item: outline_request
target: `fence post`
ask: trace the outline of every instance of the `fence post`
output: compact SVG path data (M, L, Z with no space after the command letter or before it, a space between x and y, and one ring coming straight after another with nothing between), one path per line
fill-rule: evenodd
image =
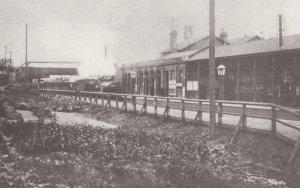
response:
M243 109L241 110L245 113L243 113L242 123L242 127L243 129L247 127L247 122L246 117L247 119L246 110L246 104L243 104L242 107Z
M81 92L79 91L78 93L79 97L79 101L81 104L82 99Z
M183 125L185 122L185 108L184 101L182 98L181 103L181 114Z
M169 98L168 100L167 98L167 118L170 118L169 112L170 108Z
M127 95L125 95L124 102L124 108L126 109L124 109L126 113L127 111Z
M133 108L134 113L136 113L136 96L132 96L132 100Z
M109 107L110 110L111 108L111 97L112 96L108 95Z
M147 114L147 97L145 95L144 100L144 113Z
M76 102L77 98L77 90L75 90L74 93L74 99Z
M88 103L87 102L87 98L86 100L87 96L86 97L87 94L85 92L84 97L84 104Z
M111 97L112 96L108 95L109 105L109 109L111 109Z
M101 98L102 101L100 102L102 103L102 107L104 107L104 95L102 93Z
M271 108L272 112L271 123L271 129L272 135L275 135L276 133L276 109L273 105Z
M168 118L169 118L169 98L166 99L166 103L165 110L163 115L163 119Z
M155 96L155 98L154 101L155 99L154 104L154 116L157 117L157 98Z
M89 98L91 106L92 104L92 95L93 94L89 93Z
M295 158L300 146L300 136L298 136L298 138L295 144L293 149L289 160L288 163L292 163L292 162Z
M218 122L220 128L222 125L222 106L223 108L222 102L219 102L218 105Z
M230 145L232 145L236 138L238 134L240 129L241 129L241 125L243 129L244 128L243 123L244 120L246 116L246 104L243 104L243 109L241 115L241 116L236 127L232 138L231 137Z
M202 123L202 103L203 102L199 101L198 110L199 115L198 113L199 116L199 125L203 124Z
M119 109L119 106L118 101L119 99L117 98L119 98L117 94L116 99L116 109Z
M106 109L109 104L109 96L107 95L105 95L107 99L106 103L104 107Z
M96 94L95 97L95 101L93 101L97 104L95 105L98 106L98 94Z

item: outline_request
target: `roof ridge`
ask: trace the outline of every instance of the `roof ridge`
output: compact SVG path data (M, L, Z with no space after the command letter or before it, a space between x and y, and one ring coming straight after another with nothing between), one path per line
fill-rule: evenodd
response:
M216 58L235 56L254 54L267 53L280 51L287 50L300 50L300 34L294 34L296 35L291 35L283 37L284 41L285 39L283 47L280 47L277 42L279 37L260 40L250 41L250 42L227 45L216 46ZM189 61L199 60L208 58L208 50L206 49L194 55Z

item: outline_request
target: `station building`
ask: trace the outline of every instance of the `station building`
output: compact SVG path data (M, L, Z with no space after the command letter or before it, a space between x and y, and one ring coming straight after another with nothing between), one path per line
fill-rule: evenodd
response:
M294 35L277 38L263 39L258 36L245 36L239 39L227 40L227 33L222 31L219 37L215 37L216 50L215 48L216 67L222 64L226 67L226 73L224 77L224 100L234 100L264 102L270 102L288 106L300 106L300 35ZM161 57L155 60L123 65L121 69L122 71L123 93L156 96L163 96L208 99L209 75L209 36L194 39L192 36L192 31L191 27L185 27L184 41L177 44L177 32L173 30L170 34L170 47L161 53ZM216 98L219 98L219 77L216 72Z

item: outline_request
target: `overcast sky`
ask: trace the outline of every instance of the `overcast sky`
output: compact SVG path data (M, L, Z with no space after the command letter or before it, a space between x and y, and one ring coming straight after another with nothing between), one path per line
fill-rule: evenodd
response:
M208 20L209 0L0 0L0 56L4 58L4 44L13 51L13 59L16 66L25 62L25 24L28 23L28 61L81 61L80 74L89 75L114 72L113 62L120 64L153 59L159 57L159 52L169 47L169 35L171 28L171 20L174 19L179 41L183 39L183 29L187 24L194 27L194 36L208 35ZM246 35L262 35L266 38L277 36L278 20L277 16L280 12L285 18L285 35L300 34L300 0L216 0L216 35L219 35L222 27L228 34L230 39ZM106 43L108 47L108 59L104 58L104 47Z

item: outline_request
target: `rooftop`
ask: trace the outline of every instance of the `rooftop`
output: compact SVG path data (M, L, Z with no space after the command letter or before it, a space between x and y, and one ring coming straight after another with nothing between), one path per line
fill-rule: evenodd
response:
M215 57L220 58L245 55L266 53L277 52L291 50L300 50L300 34L298 35L292 35L283 37L283 46L279 48L279 43L278 38L273 38L261 40L254 40L249 42L233 44L229 45L216 46L215 51ZM169 54L161 58L149 61L138 62L131 64L125 65L123 66L128 68L138 66L143 67L152 66L156 66L161 64L164 62L193 61L198 60L202 60L209 59L209 48L204 48L206 49L180 52L176 53Z
M240 44L248 42L255 40L261 40L262 38L256 35L249 36L245 35L244 37L236 38L228 40L228 43L231 44Z
M240 44L236 44L216 47L215 52L215 57L217 58L246 55L255 54L266 53L283 51L290 50L300 50L300 34L296 35L292 35L283 37L283 45L281 48L279 45L279 39L277 38L273 38L262 40L258 40ZM192 56L188 61L200 60L209 58L209 51L210 50L206 49Z
M207 38L209 36L202 36L200 37L195 37L188 39L186 39L179 43L177 43L177 49L178 51L182 50L187 47L198 42ZM170 48L164 50L160 53L167 53L171 52Z

